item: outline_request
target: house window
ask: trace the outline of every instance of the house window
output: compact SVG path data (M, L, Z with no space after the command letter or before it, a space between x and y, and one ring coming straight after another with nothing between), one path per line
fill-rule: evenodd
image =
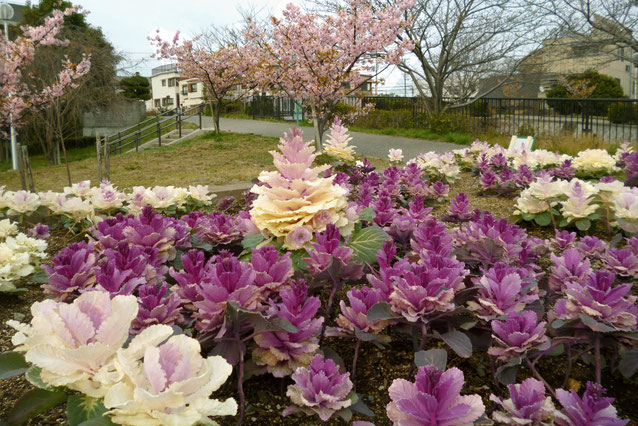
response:
M182 88L182 94L184 95L188 95L188 85L183 85Z
M190 84L189 85L189 92L194 93L198 92L197 91L197 83L192 83Z
M625 68L626 72L631 72L631 65L626 65Z
M166 79L162 79L161 82L162 86L166 86Z
M155 107L158 108L161 106L161 100L159 99L155 99L154 102Z
M168 79L168 87L172 87L176 86L176 78L172 78Z
M174 99L172 97L168 97L167 100L167 104L169 105L173 105L174 103Z

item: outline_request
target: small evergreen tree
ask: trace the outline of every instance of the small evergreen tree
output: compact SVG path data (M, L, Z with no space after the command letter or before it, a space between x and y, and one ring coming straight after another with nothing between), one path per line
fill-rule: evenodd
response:
M139 75L123 78L119 81L119 86L122 91L122 95L127 98L136 99L147 100L151 98L150 90L150 86L149 82L147 78Z

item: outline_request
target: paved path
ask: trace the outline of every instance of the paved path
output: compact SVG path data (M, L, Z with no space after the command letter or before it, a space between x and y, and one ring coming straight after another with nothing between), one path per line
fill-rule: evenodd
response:
M402 148L405 159L414 158L422 152L433 151L442 153L454 149L464 148L463 145L402 137L353 132L351 132L352 139L351 144L357 146L356 151L359 155L380 158L387 158L389 148ZM251 133L265 136L280 137L294 124L272 122L257 120L220 118L220 125L222 130L238 133ZM314 137L313 129L309 127L302 127L306 141ZM212 117L203 117L203 127L213 128Z

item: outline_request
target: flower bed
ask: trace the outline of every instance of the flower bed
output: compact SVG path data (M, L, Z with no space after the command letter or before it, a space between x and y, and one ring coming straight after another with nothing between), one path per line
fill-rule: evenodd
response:
M463 151L441 155L430 153L378 173L366 161L353 165L347 157L347 134L340 124L333 126L332 152L346 162L314 167L315 151L295 129L280 140L279 152L273 152L276 171L262 173L237 214L228 214L228 200L220 200L211 212L212 196L204 189L142 188L125 195L105 182L95 189L83 182L62 194L5 193L2 197L6 214L26 220L52 212L49 221L79 233L76 241L58 252L44 268L48 281L41 286L48 299L33 305L31 322L12 321L14 351L0 355L0 375L23 374L51 406L66 402L70 418L83 421L103 416L118 424L192 424L202 421L290 424L354 419L380 424L469 424L473 422L569 424L624 424L636 411L626 395L636 391L638 306L633 285L638 275L638 237L632 236L626 199L635 192L620 181L599 178L632 163L628 147L615 158L587 151L570 160L548 152L510 153L478 142ZM521 195L515 206L527 229L484 210L471 209L476 199L453 189L470 176L462 170L475 170L475 186L482 194ZM574 232L558 229L542 239L542 225L573 226ZM619 415L606 390L621 401ZM390 160L399 164L402 154L394 151ZM625 231L612 239L606 231ZM600 208L608 208L608 214L595 216ZM14 409L7 418L22 419ZM546 210L529 208L545 202ZM599 235L576 235L591 230Z

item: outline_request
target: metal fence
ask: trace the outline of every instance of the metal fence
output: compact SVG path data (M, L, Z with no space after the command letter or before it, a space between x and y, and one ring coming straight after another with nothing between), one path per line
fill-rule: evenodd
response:
M478 126L481 130L507 134L542 136L559 136L563 135L584 136L592 136L609 141L638 141L638 99L595 99L523 98L483 98L470 103L466 100L449 98L445 102L445 112L465 118L458 123L468 123L467 132L475 132ZM376 110L401 112L412 116L412 126L427 128L429 123L428 116L427 99L416 97L369 96L367 97L348 97L343 103L359 108L366 104L374 104ZM306 111L293 99L264 96L254 98L250 104L253 118L272 118L292 121L306 118Z

